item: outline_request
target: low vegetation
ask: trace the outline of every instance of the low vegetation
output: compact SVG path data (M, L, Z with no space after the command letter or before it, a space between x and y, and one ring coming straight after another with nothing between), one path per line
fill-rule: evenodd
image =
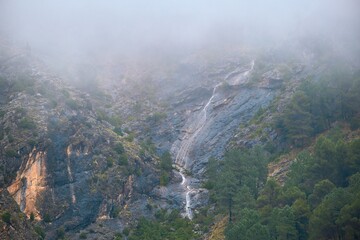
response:
M141 218L137 226L134 230L130 235L128 239L131 240L148 240L171 239L184 240L195 239L199 237L194 231L194 227L189 220L185 219L180 216L179 212L175 210L168 213L166 210L161 210L156 213L156 219L155 221L144 218Z
M26 129L35 129L36 127L36 123L34 121L27 117L23 117L25 118L22 118L19 122L18 126L21 128Z
M172 170L172 163L171 154L168 152L164 152L160 158L160 166L159 164L160 170L160 185L164 186L167 185L170 180L170 178Z

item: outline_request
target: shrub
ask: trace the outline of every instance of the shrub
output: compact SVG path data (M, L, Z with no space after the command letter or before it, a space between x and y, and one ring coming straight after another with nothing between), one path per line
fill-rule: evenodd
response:
M134 133L130 133L125 137L125 141L126 140L129 142L133 142L135 135L134 137Z
M129 228L125 228L123 229L123 233L125 236L129 236L130 230Z
M146 120L150 122L152 122L155 124L161 123L159 122L167 117L167 114L163 112L156 112L152 115L148 116Z
M60 228L56 230L56 235L57 239L64 239L65 235L65 232L64 228Z
M19 125L18 123L19 127L20 127L24 129L34 129L36 126L35 122L32 120L26 117L24 117L24 118L20 120Z
M114 163L114 159L111 157L109 157L106 159L107 163L107 167L110 168L112 167Z
M166 153L163 153L160 159L160 168L163 170L167 171L171 171L172 169L172 163L171 154L168 152L164 152Z
M122 234L120 232L116 232L118 233L115 233L114 238L114 240L122 240L123 238Z
M35 217L35 216L33 212L31 212L30 217L30 221L34 221Z
M10 143L14 142L15 138L10 134L8 134L8 139L9 143Z
M146 204L146 209L150 211L152 210L153 206L149 203Z
M32 147L34 147L35 146L37 142L33 139L29 139L31 140L28 140L28 144Z
M49 214L47 213L45 213L43 218L44 222L48 223L51 222L51 218Z
M82 239L87 239L87 236L85 232L81 232L83 233L80 233L79 238Z
M119 214L121 209L118 207L114 207L110 213L110 217L113 218L119 217L118 216Z
M118 154L122 154L126 151L125 150L123 146L119 141L114 147L114 149Z
M17 92L21 92L28 89L28 90L33 88L35 82L34 80L29 78L26 76L21 76L16 80L14 81L12 87L11 85L12 90Z
M124 166L124 165L128 165L128 159L126 154L122 154L119 156L118 163L118 164Z
M114 126L116 127L121 126L122 122L121 118L118 116L112 116L108 118L108 122Z
M100 109L96 111L97 119L100 121L105 120L107 118L106 115L105 111L104 111Z
M8 224L12 223L11 222L11 214L7 211L5 212L1 215L1 217L2 221Z
M45 239L45 233L43 229L39 226L34 226L34 229L36 233L39 237L40 240Z
M115 127L113 131L119 135L119 136L123 136L123 133L121 128L119 127Z
M66 103L71 109L75 110L79 109L79 105L78 104L75 100L71 99L67 99L69 100L66 100Z
M18 156L17 152L13 149L7 149L5 152L6 157L18 157Z
M58 102L54 99L52 99L49 103L49 107L52 108L56 108L58 106Z
M169 183L170 177L169 179L169 174L167 172L163 171L162 172L160 178L160 184L161 186L165 186Z

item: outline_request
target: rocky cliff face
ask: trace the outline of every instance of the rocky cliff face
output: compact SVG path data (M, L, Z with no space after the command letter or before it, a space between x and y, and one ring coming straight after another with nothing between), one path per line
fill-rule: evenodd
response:
M129 214L134 208L130 207L134 202L138 201L146 203L147 197L142 196L150 191L158 182L155 166L157 160L144 150L140 153L141 148L134 142L126 139L126 133L123 137L115 133L112 126L104 120L100 120L92 107L90 96L70 87L55 75L49 74L44 65L35 59L23 53L15 54L15 50L8 48L8 56L2 56L0 69L1 85L1 123L2 129L0 142L1 148L1 165L3 170L1 176L1 186L7 189L27 217L33 216L37 220L43 220L45 227L48 231L47 238L53 239L59 229L66 231L76 231L85 227L94 222L114 218L121 214L123 220L117 224L120 230L135 217Z
M174 174L179 177L173 179L178 183L167 187L172 194L172 199L182 199L182 204L185 209L188 202L185 197L190 197L190 208L194 209L207 204L207 191L201 188L204 169L210 157L221 158L227 148L249 147L260 144L272 143L274 148L282 149L283 142L271 125L274 112L281 112L283 107L302 80L312 75L316 75L321 69L315 65L312 59L305 56L294 59L290 63L289 59L279 58L264 59L260 57L254 60L247 58L240 60L228 60L226 67L219 64L217 71L214 65L208 68L202 68L204 72L199 75L204 79L199 87L186 89L174 94L165 101L171 104L163 110L167 113L167 117L153 127L152 138L159 148L163 150L170 150L176 163L187 170L183 172L187 175L185 190L186 194L182 193L182 197L178 193L179 184L184 183L179 174ZM256 116L261 116L261 120L258 124ZM279 109L267 108L271 105ZM216 71L217 74L204 74Z
M46 161L47 157L45 152L41 151L37 151L36 147L29 153L26 161L22 162L26 166L21 166L18 172L14 182L7 188L10 194L20 206L20 210L28 216L33 213L36 219L40 220L41 218L39 211L36 206L36 203L39 196L43 195L44 191L49 191L46 177L47 176Z

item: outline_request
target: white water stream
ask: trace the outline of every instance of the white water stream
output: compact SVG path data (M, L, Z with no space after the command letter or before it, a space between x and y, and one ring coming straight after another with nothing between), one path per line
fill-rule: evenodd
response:
M196 193L200 190L192 187L190 179L186 175L186 171L190 170L189 167L189 154L198 134L202 131L208 119L208 110L214 99L217 89L224 83L220 83L215 86L213 90L212 95L202 110L198 115L188 127L185 132L185 134L181 141L180 146L175 159L175 164L177 167L182 178L181 186L184 190L185 194L185 211L184 216L187 217L191 220L193 217L193 211L191 205L191 195ZM251 65L250 69L242 73L240 77L242 79L248 76L253 69L255 61L253 60L250 65Z

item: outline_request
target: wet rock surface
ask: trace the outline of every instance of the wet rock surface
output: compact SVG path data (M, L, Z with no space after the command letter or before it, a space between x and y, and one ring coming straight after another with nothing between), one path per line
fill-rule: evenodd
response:
M251 63L241 68L237 67L232 73L226 71L222 71L223 81L210 86L184 91L174 97L171 106L166 109L167 113L167 117L159 126L155 126L155 131L153 131L152 139L156 143L160 150L171 150L174 161L187 171L191 173L192 177L185 174L185 183L173 183L157 193L163 199L169 198L178 204L182 205L185 213L189 207L192 211L201 206L205 206L208 201L208 194L207 190L201 188L201 181L206 163L210 157L221 158L230 140L234 135L236 129L243 123L247 122L252 118L259 108L268 106L278 92L278 88L265 88L261 86L248 86L250 71L254 65ZM216 76L219 78L220 74ZM227 82L228 80L232 85Z

